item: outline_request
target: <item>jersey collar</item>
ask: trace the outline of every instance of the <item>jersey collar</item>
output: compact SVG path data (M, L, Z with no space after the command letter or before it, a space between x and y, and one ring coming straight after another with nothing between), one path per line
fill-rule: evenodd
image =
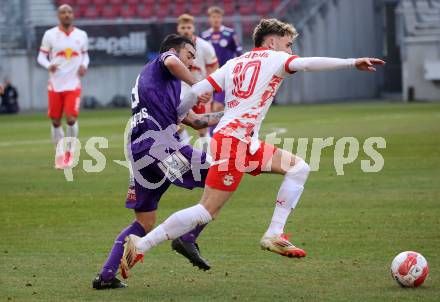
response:
M254 48L250 51L261 51L270 50L270 48L264 47L257 47L255 48Z
M68 36L76 29L74 28L76 27L72 26L70 31L65 31L62 26L60 26L59 24L58 29L62 32L67 36Z
M215 31L213 27L210 28L211 33L219 33L223 32L225 28L224 25L221 25L218 31Z

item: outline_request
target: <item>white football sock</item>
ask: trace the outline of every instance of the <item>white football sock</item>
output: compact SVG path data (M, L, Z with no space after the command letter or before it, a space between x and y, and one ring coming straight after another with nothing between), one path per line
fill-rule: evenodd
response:
M56 156L59 156L63 154L64 153L64 149L62 145L63 144L58 145L59 141L63 139L64 137L64 133L63 128L62 126L56 127L55 128L52 124L51 128L51 132L52 142L54 143L56 151Z
M72 125L67 125L66 130L66 137L68 137L77 138L79 130L78 121L77 121ZM67 151L74 152L75 146L75 140L69 140Z
M270 236L282 234L284 231L284 227L290 214L291 210L295 208L303 191L305 182L306 182L310 169L307 163L301 160L285 174L285 176L278 193L277 198L276 205L270 226L264 236Z
M172 240L181 236L194 229L197 225L209 223L212 219L210 213L199 203L198 205L178 211L173 214L165 220L162 224L158 226L136 243L138 251L145 253L153 247L166 240Z

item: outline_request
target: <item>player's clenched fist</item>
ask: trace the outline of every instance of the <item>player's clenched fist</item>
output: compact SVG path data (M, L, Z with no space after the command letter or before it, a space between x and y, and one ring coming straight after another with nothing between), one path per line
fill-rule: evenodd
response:
M50 65L48 69L50 71L48 72L54 73L58 70L58 66L60 65L57 64L52 64L54 65Z
M86 74L87 68L83 65L81 65L78 70L78 74L81 78L82 77Z

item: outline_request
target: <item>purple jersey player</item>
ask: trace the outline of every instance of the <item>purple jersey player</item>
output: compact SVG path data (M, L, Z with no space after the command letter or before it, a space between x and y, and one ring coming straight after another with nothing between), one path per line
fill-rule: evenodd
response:
M222 25L222 20L224 12L220 7L212 6L208 10L209 21L211 28L201 33L201 37L211 43L215 50L219 63L219 67L223 66L227 61L242 54L242 49L234 29ZM225 104L225 95L224 91L219 93L214 93L214 101L212 105L212 112L220 112L224 110ZM214 127L211 127L211 133Z
M130 142L127 148L131 164L130 183L126 201L126 207L134 210L136 218L134 222L124 229L117 237L107 260L98 276L94 279L92 286L96 289L122 288L127 286L115 277L122 259L124 238L132 233L142 237L154 227L156 220L156 212L160 198L171 184L190 189L198 187L203 187L209 166L206 160L206 154L197 150L193 150L191 146L180 143L176 125L181 122L196 129L206 127L218 122L218 117L206 116L199 116L187 111L197 102L197 98L191 95L180 101L181 80L192 86L196 81L189 70L193 60L195 52L194 45L191 40L177 35L168 35L162 43L159 56L146 65L136 80L136 84L132 91L132 112L130 138ZM208 263L200 256L195 240L203 228L202 226L173 241L172 246L175 250L185 256L195 265L205 270L210 268ZM121 270L122 278L128 278L128 271ZM208 102L211 95L207 95L201 100Z

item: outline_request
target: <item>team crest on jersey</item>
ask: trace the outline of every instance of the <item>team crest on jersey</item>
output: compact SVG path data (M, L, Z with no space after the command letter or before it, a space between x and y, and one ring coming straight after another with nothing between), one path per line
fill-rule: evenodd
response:
M222 47L226 47L228 43L226 39L222 39L219 41L219 45Z
M235 180L232 174L229 173L224 176L223 182L225 186L231 186L234 182Z

